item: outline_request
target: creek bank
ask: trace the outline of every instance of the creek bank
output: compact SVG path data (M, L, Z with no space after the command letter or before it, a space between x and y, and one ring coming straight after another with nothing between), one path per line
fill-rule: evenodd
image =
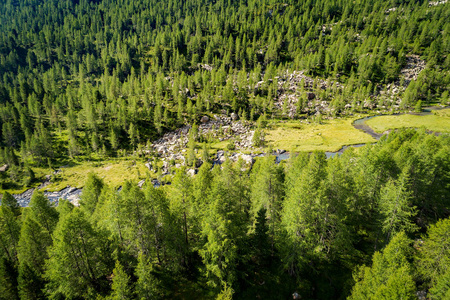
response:
M80 205L79 204L80 197L82 190L75 187L69 186L57 192L49 192L45 191L44 194L51 202L57 205L60 199L68 200L69 201L76 206ZM45 182L36 188L31 188L20 194L13 194L13 196L18 202L21 207L27 207L35 190L38 190L43 188L50 183L49 182Z
M53 192L44 191L44 195L48 198L51 203L57 206L61 199L67 200L76 206L79 206L79 202L81 198L82 188L68 186L59 191ZM31 188L20 194L14 194L12 195L18 202L21 207L28 207L32 196L35 190L41 189L51 183L48 180L43 183L35 188ZM154 178L151 182L154 187L160 187L161 185L170 184L170 182L166 183L160 182ZM146 180L141 180L138 184L139 187L142 188ZM117 191L121 191L122 187L119 187Z
M366 120L367 121L371 119L380 117L393 115L397 116L406 114L422 116L431 115L433 111L442 110L450 107L448 106L432 106L423 108L422 112L409 112L403 113L385 114L381 114L373 116L366 117L359 119L355 120L352 125L356 129L361 130L366 133L378 140L385 134L389 133L388 131L381 133L374 131L371 127L366 124ZM438 135L441 133L429 131L428 132L432 134Z

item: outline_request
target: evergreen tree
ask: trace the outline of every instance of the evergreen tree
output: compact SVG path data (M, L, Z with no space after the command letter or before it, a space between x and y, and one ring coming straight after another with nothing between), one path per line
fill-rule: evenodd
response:
M78 209L74 209L73 211L65 215L58 223L53 235L53 244L49 250L49 258L46 263L46 268L45 277L49 282L47 285L47 293L52 297L62 297L73 298L78 297L87 298L91 298L98 294L105 294L108 290L108 283L105 277L112 272L109 246L105 236L100 232L95 230L87 220L83 212Z
M112 293L110 299L118 300L122 300L131 299L133 296L131 283L130 278L125 271L121 264L116 260L115 270L114 268L113 272Z
M136 274L137 278L136 287L136 292L139 299L156 299L160 297L159 281L154 274L154 270L153 266L146 256L140 253L138 257L138 264L136 268Z
M102 189L104 186L103 180L93 173L89 173L82 193L80 202L80 206L89 216L95 211Z
M55 208L50 202L44 195L41 191L35 191L32 196L29 206L30 206L30 215L38 224L42 226L48 235L51 236L55 227L58 222L58 217L59 219L58 213Z
M363 299L415 299L415 285L412 274L412 267L409 262L411 255L410 241L402 231L392 238L390 242L382 252L376 252L373 257L372 267L362 266L354 276L356 283L349 298L350 300Z
M11 194L6 191L5 191L1 200L2 206L6 206L10 208L16 217L17 217L20 215L21 211L20 207L17 201Z

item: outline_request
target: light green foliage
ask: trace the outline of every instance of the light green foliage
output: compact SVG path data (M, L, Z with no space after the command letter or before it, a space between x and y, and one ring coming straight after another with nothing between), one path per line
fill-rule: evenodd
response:
M30 206L30 214L33 219L44 228L48 235L52 234L54 230L59 218L58 213L55 208L50 202L44 195L41 191L35 191L32 196L29 206Z
M422 102L420 99L419 102L418 100L415 106L414 109L415 112L420 113L422 110Z
M132 287L130 280L130 277L128 276L120 262L116 261L115 270L114 268L113 272L112 293L109 299L114 300L125 300L133 298Z
M308 162L299 173L299 177L288 176L292 181L288 183L288 188L282 214L282 224L288 234L289 241L295 249L298 261L305 261L306 257L326 258L338 250L338 246L342 247L346 239L345 234L346 230L345 226L342 222L340 212L338 208L339 204L328 197L325 183L327 163L324 152L314 152L310 157ZM293 166L288 172L298 172Z
M195 151L196 143L198 136L198 129L196 124L194 123L189 131L188 153L187 162L188 166L192 166L195 164L196 160L196 156Z
M424 239L418 255L418 265L419 273L426 281L432 285L436 285L436 289L438 288L437 281L441 289L442 287L442 280L447 277L450 269L450 219L448 218L439 221L435 224L429 227L426 238Z
M170 209L173 215L176 216L179 226L183 233L183 241L180 247L184 257L183 259L186 266L189 264L187 255L190 250L190 243L192 233L191 231L192 227L197 227L196 224L197 221L193 212L192 178L186 173L186 169L182 166L177 172L173 180L172 188L170 192L171 200L170 205Z
M417 230L417 226L413 223L412 219L417 213L416 208L411 203L411 193L409 183L409 177L407 171L401 175L396 184L392 181L389 181L381 191L379 204L381 213L383 217L382 226L383 233L385 233L387 237L387 241L389 241L390 237L401 231L404 231L409 233Z
M6 192L5 192L2 197L1 201L1 205L9 207L13 212L16 217L20 215L21 210L19 205L17 201L10 193Z
M222 290L216 298L216 300L232 300L233 298L234 290L229 285L225 283Z
M47 257L46 248L52 244L52 240L45 228L38 223L31 217L31 213L28 213L23 222L21 230L20 237L18 244L18 259L21 264L26 263L30 266L35 270L37 274L42 274L44 270L44 262Z
M154 275L153 265L146 256L140 253L138 257L138 264L136 270L137 281L136 286L136 293L139 299L158 299L160 295L159 288L158 290L159 281Z
M412 268L409 262L411 252L410 241L402 231L393 237L391 241L382 252L377 252L374 254L371 267L363 266L355 273L354 278L356 283L348 300L362 300L388 299L392 300L399 299L415 299L415 292L416 288L412 275Z
M101 192L104 185L103 180L93 173L89 173L85 184L83 190L81 197L80 204L81 208L88 214L86 215L91 215L95 211L99 196Z
M430 289L431 298L434 299L439 300L450 299L450 269L447 269L446 273L437 276L434 286Z
M43 276L45 269L45 260L48 258L47 253L47 248L52 244L52 240L46 229L44 228L31 217L31 214L28 210L22 225L20 237L18 244L19 275L18 280L20 297L23 299L36 299L44 296L42 291L45 286L45 282Z
M271 156L265 156L267 157L257 161L252 171L251 202L251 210L252 218L255 220L261 209L265 209L268 220L268 225L270 229L270 234L273 246L275 242L276 235L280 229L278 226L280 222L282 206L282 203L284 199L284 174L282 168L275 164L275 157Z
M208 216L203 220L202 227L202 234L206 241L203 247L199 251L205 265L207 277L211 285L215 286L219 286L226 283L232 286L236 280L236 267L238 260L243 258L238 255L238 249L244 235L248 209L248 199L243 191L244 184L238 174L240 172L231 166L231 162L227 160L224 165L222 171L216 173L214 179L210 196L211 200L208 210Z
M192 192L193 200L192 211L193 215L196 220L193 225L197 227L192 230L197 233L201 231L201 221L204 217L208 215L208 211L207 211L209 203L212 199L210 197L211 189L211 185L213 178L213 174L211 170L211 163L203 163L198 172L192 181Z
M156 219L152 212L151 203L145 199L144 192L130 182L126 182L123 187L122 192L118 201L120 201L118 221L122 223L124 229L122 233L124 243L129 252L136 257L141 252L147 255L151 252L153 248L154 238L153 234L156 227ZM120 226L118 222L116 226Z
M2 205L0 208L0 245L1 249L0 254L0 298L5 299L18 299L17 286L17 249L20 231L20 225L11 209L7 206Z
M0 257L4 258L12 262L16 262L17 250L17 245L19 240L20 232L20 224L16 218L13 211L7 206L2 205L0 208L0 244L2 248L1 255Z

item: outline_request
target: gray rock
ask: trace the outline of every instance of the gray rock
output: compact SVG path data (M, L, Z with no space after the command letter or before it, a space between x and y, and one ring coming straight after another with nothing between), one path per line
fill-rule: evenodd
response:
M197 173L195 169L189 169L187 172L188 175L193 176Z
M255 161L252 156L247 154L243 154L242 156L241 154L241 158L248 164L253 165L253 164Z
M238 119L238 115L235 113L231 113L230 117L231 117L232 120L236 121Z
M209 117L208 116L204 116L201 118L201 122L203 123L207 123L209 121Z

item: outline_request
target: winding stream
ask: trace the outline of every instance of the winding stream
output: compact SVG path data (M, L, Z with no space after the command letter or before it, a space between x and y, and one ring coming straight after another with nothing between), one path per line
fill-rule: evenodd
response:
M367 121L373 118L377 118L385 116L390 116L388 115L377 115L373 116L370 116L355 120L352 124L355 129L361 130L365 133L370 135L378 141L385 133L378 133L374 131L371 127L366 124L366 120ZM418 113L411 112L405 113L397 113L392 115L400 115L409 114L422 116L431 115L433 110L440 110L444 109L449 108L448 106L442 107L438 107L434 106L432 107L425 107L422 112ZM327 158L333 157L336 155L341 155L347 148L352 147L356 148L361 147L367 144L355 144L353 145L346 145L336 152L332 152L328 151L325 152ZM289 158L289 153L285 152L276 156L276 161L278 163Z
M78 204L82 190L77 188L69 186L58 192L44 192L44 195L48 197L50 201L56 205L58 204L59 199L63 199L68 200L76 205ZM370 135L378 141L384 133L376 133L372 128L367 125L365 121L375 118L386 116L387 115L378 115L374 116L371 116L358 119L353 122L353 127ZM20 206L24 207L28 206L32 195L35 189L34 188L28 190L21 194L15 194L13 195L17 200ZM327 158L333 157L337 155L341 155L348 147L361 147L367 144L356 144L354 145L348 145L344 146L339 150L335 152L331 152L329 151L325 152ZM420 113L400 113L395 115L410 114L419 115L423 116L432 114L432 110L439 110L450 107L427 107ZM276 162L278 163L289 158L289 151L276 155ZM264 156L264 154L260 154L258 155L252 155L252 158ZM40 189L45 187L45 182L37 188ZM159 183L152 183L156 186L159 186ZM220 162L216 163L220 165Z

